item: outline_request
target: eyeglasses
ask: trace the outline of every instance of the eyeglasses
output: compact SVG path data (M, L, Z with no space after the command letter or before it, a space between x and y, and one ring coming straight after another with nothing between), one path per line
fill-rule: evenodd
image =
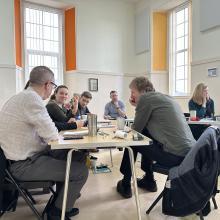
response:
M53 86L53 89L56 89L57 87L57 85L53 82L52 81L50 82Z

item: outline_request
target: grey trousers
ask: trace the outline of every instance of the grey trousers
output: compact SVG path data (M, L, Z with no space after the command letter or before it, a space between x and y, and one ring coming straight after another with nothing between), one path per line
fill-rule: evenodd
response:
M65 174L66 166L67 150L45 150L44 152L40 152L24 161L18 161L11 164L10 170L15 178L19 180L26 181L56 181L56 187L57 197L55 202L55 206L60 209L62 209L62 205L64 188ZM70 174L69 183L67 202L66 210L70 211L74 204L80 192L88 177L88 170L86 166L85 160L86 158L85 153L76 151L77 152L73 152Z

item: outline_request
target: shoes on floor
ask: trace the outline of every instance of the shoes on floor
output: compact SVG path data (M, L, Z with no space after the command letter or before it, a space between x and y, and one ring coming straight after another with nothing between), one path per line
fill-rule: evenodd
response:
M156 192L157 190L157 186L156 182L153 177L149 178L148 178L145 176L144 175L141 179L139 178L137 179L137 183L138 187L146 190L150 192Z
M47 212L47 220L61 220L61 216L62 212L60 209L54 206L53 206L49 208ZM70 220L70 217L77 216L75 215L79 214L79 209L77 208L72 208L71 210L65 213L65 220Z
M79 209L77 208L72 208L70 211L66 212L66 216L68 217L72 217L75 216L79 214Z
M117 187L117 192L123 197L127 199L127 198L131 198L132 197L132 193L131 186L129 185L124 185L121 179L119 182L118 180Z

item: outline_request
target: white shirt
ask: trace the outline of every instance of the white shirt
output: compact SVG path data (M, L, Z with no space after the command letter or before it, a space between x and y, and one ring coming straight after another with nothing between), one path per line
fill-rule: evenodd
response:
M0 144L2 148L7 159L14 160L24 160L32 156L36 153L46 149L47 143L52 140L56 140L58 137L58 132L47 111L45 107L44 103L42 99L32 88L28 88L28 89L21 92L11 98L7 101L3 107L0 112Z

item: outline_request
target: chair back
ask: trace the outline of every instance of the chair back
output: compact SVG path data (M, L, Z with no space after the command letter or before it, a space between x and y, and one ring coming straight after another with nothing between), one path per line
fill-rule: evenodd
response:
M180 165L169 170L168 180L166 185L165 192L163 198L163 213L169 215L180 216L184 216L192 214L197 212L204 208L206 204L213 195L215 191L215 188L218 175L219 165L218 141L220 137L220 130L217 128L212 126L206 129L206 130L188 153Z

